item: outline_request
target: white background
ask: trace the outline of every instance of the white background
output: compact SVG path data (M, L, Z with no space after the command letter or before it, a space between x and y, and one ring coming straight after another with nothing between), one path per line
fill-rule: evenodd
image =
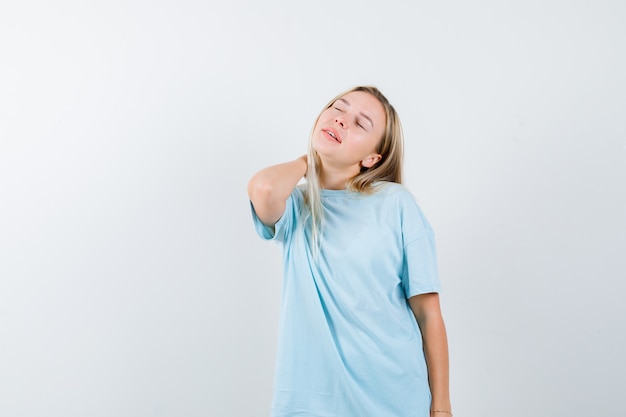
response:
M437 233L444 310L450 341L453 406L456 416L625 416L626 158L626 4L622 1L337 1L293 2L277 0L228 2L192 1L4 1L0 7L0 415L4 417L43 416L265 416L269 415L280 287L281 256L278 246L259 240L253 230L246 193L247 180L257 169L304 154L311 126L322 106L334 95L357 84L377 85L396 107L405 125L407 182Z

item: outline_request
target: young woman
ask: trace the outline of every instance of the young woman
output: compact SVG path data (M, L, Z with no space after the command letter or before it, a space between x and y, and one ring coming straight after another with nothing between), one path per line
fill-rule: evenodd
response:
M452 416L449 396L447 335L441 313L433 231L412 196L401 184L403 147L400 120L387 99L375 87L357 87L333 99L318 116L311 135L308 155L260 171L250 180L248 189L256 231L262 238L280 241L283 245L284 273L272 416L277 417L430 417ZM305 185L297 185L304 176Z

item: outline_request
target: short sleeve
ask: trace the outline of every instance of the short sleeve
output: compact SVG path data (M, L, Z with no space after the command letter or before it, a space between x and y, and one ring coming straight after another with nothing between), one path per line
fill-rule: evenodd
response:
M402 224L404 247L402 282L406 298L421 294L436 292L440 292L441 288L438 273L435 239L433 230L412 197L410 201L405 204L402 211Z
M285 241L286 237L291 231L295 223L295 219L297 212L297 206L296 201L297 197L294 193L298 192L296 188L287 199L285 203L285 209L282 215L278 221L273 227L265 225L259 218L256 213L252 201L250 204L252 216L256 232L262 239L269 240Z
M438 274L434 236L433 234L429 234L413 241L406 246L404 250L404 260L403 275L402 279L406 298L421 294L436 292L440 292L441 289Z

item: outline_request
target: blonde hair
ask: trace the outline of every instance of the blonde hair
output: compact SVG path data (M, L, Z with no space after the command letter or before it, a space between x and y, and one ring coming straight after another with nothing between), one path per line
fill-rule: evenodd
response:
M369 168L362 167L361 172L347 182L347 189L358 192L371 193L375 191L373 184L379 181L402 183L403 137L401 123L396 111L386 98L376 87L368 86L358 86L335 97L325 106L316 119L314 126L315 127L324 110L329 108L340 98L351 92L359 91L368 93L375 97L383 106L386 116L386 124L384 133L376 149L377 153L381 155L381 160ZM311 221L312 239L313 246L317 254L320 247L320 236L323 230L323 209L321 199L321 187L320 183L321 161L310 139L308 153L308 167L306 175L306 183L304 187L304 210L303 223Z

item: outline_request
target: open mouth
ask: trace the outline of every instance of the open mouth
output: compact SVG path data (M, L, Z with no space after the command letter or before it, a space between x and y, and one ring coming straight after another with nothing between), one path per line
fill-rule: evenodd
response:
M324 130L323 132L325 133L331 138L336 141L336 142L341 143L341 139L339 138L338 134L331 130Z

